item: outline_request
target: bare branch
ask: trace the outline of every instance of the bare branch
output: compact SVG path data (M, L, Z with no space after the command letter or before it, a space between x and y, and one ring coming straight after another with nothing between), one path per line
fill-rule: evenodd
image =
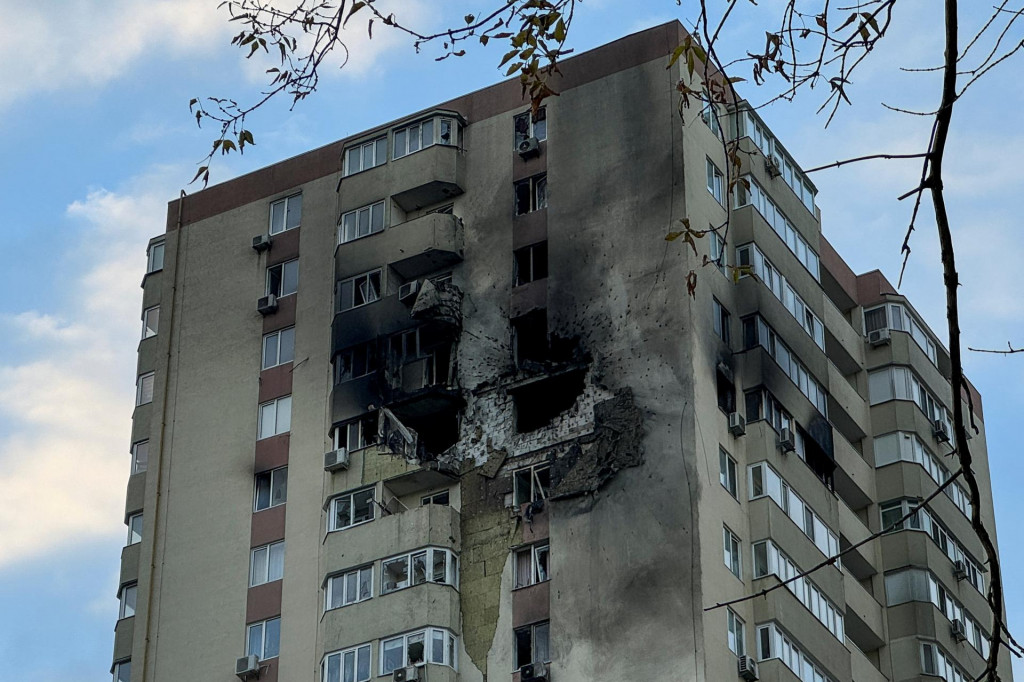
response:
M1008 355L1024 352L1024 348L1015 348L1007 341L1008 350L997 350L968 347L968 350L975 352L995 354Z
M905 159L926 158L928 153L917 153L915 154L877 154L864 156L838 161L828 164L804 170L805 174L838 167L849 164L862 161L878 159L885 159L889 160L896 159Z

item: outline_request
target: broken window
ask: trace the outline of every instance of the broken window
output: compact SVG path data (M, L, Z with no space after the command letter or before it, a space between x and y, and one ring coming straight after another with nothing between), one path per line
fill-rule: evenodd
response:
M514 496L514 503L517 507L523 504L546 499L550 481L550 467L545 463L517 470L513 473Z
M342 351L334 358L334 383L337 384L373 373L378 369L378 364L375 349L373 343L365 343Z
M514 183L515 207L515 215L521 215L547 207L547 184L546 173L542 173Z
M515 559L515 588L530 586L548 580L549 576L548 570L549 546L548 540L528 547L517 550Z
M541 663L550 661L549 648L549 622L545 621L520 628L515 630L515 664L517 669L532 663Z
M331 511L328 519L329 531L342 530L361 523L374 520L374 497L375 489L371 487L335 497L331 502Z
M521 366L524 361L530 361L541 362L548 358L547 318L546 309L532 311L512 320L512 330L514 359L517 365Z
M546 139L546 107L540 107L535 120L531 110L514 116L515 145L515 149L518 150L521 143L532 137L536 138L539 141Z
M377 301L381 298L382 270L379 268L367 273L338 282L337 287L337 310L341 312Z
M728 413L733 413L736 409L736 396L735 387L732 380L721 368L716 368L716 376L718 407Z
M333 443L335 450L345 448L350 452L364 448L377 442L378 438L377 415L374 411L359 418L337 426L334 429Z
M325 610L337 608L372 598L372 583L373 569L371 565L361 568L332 576L328 579L325 592Z
M266 283L266 295L273 295L279 297L286 296L297 292L299 259L295 259L290 261L272 266L267 268Z
M446 629L438 628L426 628L426 629L382 640L380 646L380 674L389 676L398 668L421 665L427 663L456 667L457 638Z
M585 370L578 369L544 377L514 389L513 396L516 418L516 429L522 433L532 431L548 425L561 414L571 409L585 389Z
M440 117L427 119L401 129L395 130L393 137L394 146L393 151L393 158L397 159L435 144L450 145L457 145L457 129L454 119L447 117Z
M530 245L514 251L514 281L513 286L518 286L548 277L548 256L547 241Z
M451 551L446 549L430 547L382 561L381 578L381 595L408 587L431 582L457 586L458 557Z

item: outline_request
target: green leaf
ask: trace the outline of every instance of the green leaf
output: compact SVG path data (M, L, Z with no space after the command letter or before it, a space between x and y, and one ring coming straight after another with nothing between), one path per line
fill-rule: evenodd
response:
M563 19L559 17L554 30L552 34L553 38L560 43L565 42L567 29Z
M668 233L665 237L665 241L670 241L668 242L674 241L685 233L682 231L673 231Z
M692 50L687 50L686 57L686 61L688 73L690 77L692 77L695 69L694 54Z
M512 59L518 55L519 51L518 49L514 49L505 54L498 66L499 70L501 68Z
M505 76L510 76L518 70L519 70L523 67L523 63L517 62L509 68L505 74Z

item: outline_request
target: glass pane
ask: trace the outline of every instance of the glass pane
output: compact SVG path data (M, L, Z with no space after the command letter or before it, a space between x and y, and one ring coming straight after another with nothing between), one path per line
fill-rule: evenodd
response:
M541 108L538 113L538 119L533 124L533 136L540 140L546 140L546 108Z
M299 266L298 259L287 263L283 264L283 276L281 288L281 295L288 295L293 293L297 290L299 271Z
M254 654L264 659L263 652L262 640L263 634L263 624L259 623L250 626L248 631L247 650L247 655L252 655Z
M271 501L271 507L286 502L287 480L287 467L274 470L272 478Z
M385 163L387 156L387 137L378 139L375 143L375 153L374 166Z
M373 497L374 493L373 488L353 494L353 523L357 523L373 519Z
M272 658L278 656L279 652L280 634L280 618L276 618L266 621L265 626L264 653L263 658Z
M116 673L117 677L116 678L117 682L130 682L131 674L131 661L126 661L118 664Z
M370 208L360 209L358 213L358 222L357 235L361 237L370 233Z
M406 147L407 131L405 130L395 131L394 138L394 145L393 158L398 158L405 155L407 152Z
M293 327L280 331L278 364L285 364L294 360L294 341L295 329Z
M288 198L287 203L286 229L291 229L299 226L301 221L302 194Z
M359 575L359 572L352 572L344 575L344 587L345 593L343 601L344 604L349 604L355 602L357 598L357 583Z
M371 210L370 231L373 232L378 232L384 229L384 203L378 203L371 206L370 212Z
M344 672L344 682L354 682L355 664L355 652L350 651L344 654L344 662L343 666Z
M538 582L542 582L548 580L548 569L549 547L545 545L541 547L536 548L535 553L537 580Z
M386 641L382 645L383 653L381 674L386 675L390 674L396 669L404 665L404 640L402 637Z
M251 568L250 585L254 586L266 582L268 555L268 549L264 547L253 551L251 561L252 565Z
M287 396L276 401L277 408L276 411L276 423L275 425L276 433L284 433L290 431L291 403L291 397Z
M446 570L447 560L447 552L436 549L432 551L432 562L431 581L443 583L447 581L447 574Z
M145 471L148 466L148 459L149 441L147 440L135 444L133 450L133 471L136 473Z
M336 498L334 502L335 509L333 529L337 530L351 525L351 496L345 496L340 498Z
M365 682L370 679L370 646L368 645L357 650L357 682Z
M155 307L145 311L144 329L143 338L149 338L156 335L158 332L159 320L159 307Z
M258 474L256 478L255 507L257 511L270 507L270 497L271 477L269 473Z
M349 241L356 238L357 212L351 212L343 216L343 241Z
M274 366L278 364L278 347L279 335L275 333L264 337L263 359L263 363L262 367L265 369Z
M283 576L285 543L281 542L270 545L269 552L268 581L280 580Z
M421 140L422 138L422 146L425 147L432 145L435 141L434 136L434 122L432 119L423 122L421 125L422 131Z
M341 676L340 672L341 664L341 659L339 655L332 655L326 659L326 669L324 674L325 682L341 682Z
M352 174L358 172L361 168L361 147L356 147L347 150L347 155L346 174Z
M408 148L409 154L419 150L420 146L420 126L413 126L408 129Z
M437 664L444 664L445 638L445 633L440 630L433 630L432 633L430 662Z
M372 568L367 568L359 571L359 591L358 598L359 600L368 599L372 596Z
M447 145L451 145L455 143L452 133L452 123L451 119L440 119L440 131L439 140L441 144Z
M542 623L534 627L534 662L545 662L550 660L549 651L549 623Z

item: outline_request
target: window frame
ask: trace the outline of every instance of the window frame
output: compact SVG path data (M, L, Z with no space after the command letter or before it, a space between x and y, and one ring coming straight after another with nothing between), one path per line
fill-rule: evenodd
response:
M727 275L728 259L727 240L717 232L714 228L709 226L708 234L709 240L709 259L723 275Z
M284 567L285 539L250 548L249 588L265 584L278 581L283 579ZM274 555L276 549L279 553L280 574L273 578ZM261 575L257 578L257 556L258 552L265 552L265 557L262 561L264 565L260 570Z
M287 503L288 466L283 466L256 473L254 477L254 491L253 512L264 511ZM260 480L265 477L269 482L267 490L267 501L265 506L260 505ZM282 492L275 498L275 488Z
M160 305L156 305L143 310L142 317L142 333L141 340L145 340L157 336L159 331L159 321ZM151 317L153 318L151 323Z
M548 257L548 241L544 240L520 248L513 251L514 262L513 275L513 288L545 279L549 276Z
M128 534L126 546L130 546L141 542L143 537L143 512L140 512L129 515L126 521L126 525L128 528Z
M148 469L149 449L150 439L144 439L133 443L130 450L131 456L131 474L142 473ZM139 452L145 453L140 466Z
M713 328L716 335L727 345L731 347L731 314L725 306L715 297L713 297Z
M350 453L378 444L378 428L377 421L380 417L377 411L366 413L354 419L348 420L333 427L332 432L332 443L336 451L343 448ZM357 429L356 439L357 447L351 447L352 439L351 429L354 425ZM341 434L344 430L344 442L342 442Z
M336 680L351 680L355 682L368 682L373 678L372 669L372 643L364 643L355 646L326 653L323 658L320 666L321 682L330 682L329 670L331 659L337 658L338 664L338 675ZM367 662L366 668L367 672L365 677L359 676L359 662L361 654L365 654ZM346 676L345 662L347 654L352 654L353 667L351 677Z
M147 264L146 275L164 270L165 250L165 241L161 240L151 244L147 247Z
M541 106L538 110L537 119L535 122L531 109L513 116L514 142L514 148L517 152L520 144L524 141L531 138L535 138L539 141L543 141L547 139L546 132L547 125L546 114L546 106ZM539 121L543 121L543 132L537 135L537 129ZM520 132L520 122L525 119L526 124L524 131Z
M514 200L513 215L517 217L548 208L547 172L543 172L514 182ZM528 187L528 199L526 210L521 211L520 187Z
M380 595L382 596L420 585L427 584L448 585L458 590L458 583L459 555L451 549L434 546L427 546L382 559L380 571ZM397 564L404 561L405 569L405 579L390 588L385 573L389 564ZM436 579L436 561L435 556L438 552L444 555L444 578L440 580ZM414 572L416 559L422 556L423 565L423 579L417 581Z
M351 145L344 150L343 163L343 177L348 177L377 167L386 164L388 160L388 137L386 133L371 139ZM358 170L351 169L352 152L359 150L360 161ZM373 153L373 161L369 166L365 162L367 148ZM381 159L379 152L381 143L383 143L383 154Z
M118 620L133 617L137 611L137 597L138 585L137 580L124 585L120 588L118 596L119 604Z
M155 392L155 371L151 371L138 375L137 379L135 407L138 407L153 403Z
M278 299L296 294L299 283L299 257L266 267L265 296L273 295ZM285 292L285 286L289 272L289 266L294 266L294 288ZM272 271L280 269L280 279L277 293L272 290Z
M363 273L337 281L336 289L336 312L346 312L380 301L384 296L384 275L382 267L378 267ZM365 279L367 284L371 284L373 275L377 275L376 297L357 304L355 302L355 295L361 285L359 281ZM352 305L347 305L342 299L342 291L347 283L351 283ZM374 290L368 287L363 294L365 299L366 293Z
M738 657L742 657L746 655L745 631L745 622L731 608L727 607L727 645L730 651Z
M331 498L328 507L329 512L327 516L327 532L339 532L371 522L376 519L376 507L377 497L376 484L344 492ZM355 517L355 507L354 502L355 496L366 492L370 492L369 505L370 514L368 518L357 521L352 521ZM348 499L350 523L341 526L336 525L337 515L337 505L344 499Z
M268 234L272 236L294 229L301 227L302 193L300 192L272 201L269 205ZM289 219L292 203L297 203L298 222L289 227ZM282 229L275 229L275 207L283 206L281 217Z
M349 347L337 353L332 361L333 365L334 386L371 375L380 369L379 360L376 346L372 341ZM354 374L358 359L362 360L360 364L364 371L358 374ZM346 374L345 365L347 361L349 370ZM363 354L361 358L356 354L361 352Z
M292 395L288 394L259 404L258 409L257 440L261 440L290 432L291 418ZM273 432L266 432L265 425L267 419L266 414L272 406L273 410Z
M405 157L433 146L443 146L458 147L460 126L456 117L452 115L435 114L393 129L391 133L392 143L391 160L394 161ZM430 141L425 141L423 134L423 125L430 121ZM410 133L414 128L418 146L414 149L410 149ZM443 141L443 129L447 123L450 138L447 142ZM401 154L399 148L401 143L402 148ZM399 143L399 135L403 137Z
M547 499L547 492L544 487L544 483L539 478L540 474L546 472L548 477L547 485L550 489L550 471L551 467L549 462L542 462L517 469L512 472L513 484L513 504L518 507L525 504ZM521 501L520 488L520 475L528 470L530 483L530 499L525 501Z
M513 630L513 659L515 662L515 670L517 671L525 665L540 663L550 663L551 657L550 624L550 620L543 620L518 627ZM520 633L529 632L530 642L530 661L525 661L520 660L519 640ZM537 630L544 627L546 636L545 651L546 655L539 661Z
M387 215L386 208L386 203L383 199L346 212L342 215L338 223L337 245L341 245L380 233L386 230L388 226L386 222ZM367 217L367 232L361 233L359 220L364 213ZM354 221L352 225L354 232L353 236L348 236L348 227L345 223L350 216ZM375 228L374 211L379 208L379 227Z
M293 325L264 334L262 340L261 367L261 371L282 365L294 362L294 358L295 326ZM272 364L267 364L267 350L268 342L272 339L276 340L276 344L274 353L276 357ZM290 356L287 360L282 360L282 350L285 345L281 343L286 336L290 338Z
M435 505L451 506L451 490L447 488L439 491L422 496L420 506ZM437 501L440 497L445 497L444 501Z
M260 662L277 658L280 653L280 626L281 616L279 615L267 619L247 624L246 629L246 654L251 655L255 654ZM267 641L268 625L276 621L277 642L276 647L277 651L271 656L264 656L267 650ZM252 637L252 630L258 627L261 629L260 640L260 652L251 651Z
M520 589L536 585L550 580L550 541L546 539L514 550L513 565L513 589ZM520 555L529 553L529 575L523 581L520 570ZM541 554L545 557L542 562ZM540 568L543 563L544 569Z
M732 497L738 501L738 466L736 460L720 445L719 449L720 469L720 482L722 486Z
M329 575L326 579L324 589L324 612L334 610L373 599L375 590L374 563L365 565ZM363 598L360 588L362 576L367 573L369 577L369 594ZM356 593L353 599L348 599L348 579L351 575L355 577ZM333 606L334 598L339 590L341 594L341 602ZM337 580L339 587L334 587Z
M113 682L130 682L131 678L131 659L129 658L115 663L112 668L112 678ZM123 675L122 671L126 671Z
M723 526L723 556L724 562L728 570L738 579L743 580L742 573L742 542L738 536L727 526Z
M428 663L436 665L445 665L458 672L458 637L446 628L436 627L426 627L386 637L380 638L378 649L379 676L391 676L394 670L405 667L424 665ZM385 645L401 639L402 664L389 668L385 663ZM411 662L409 658L409 639L422 636L423 648L423 660L418 663ZM436 634L442 634L442 661L433 660L433 645Z
M706 185L709 192L721 206L725 206L724 200L725 196L724 186L725 182L724 174L710 158L706 156Z

